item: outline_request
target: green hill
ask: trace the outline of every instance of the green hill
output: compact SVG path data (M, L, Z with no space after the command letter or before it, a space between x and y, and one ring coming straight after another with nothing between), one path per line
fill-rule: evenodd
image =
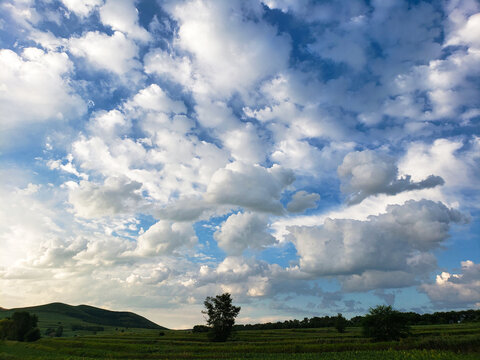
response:
M27 311L38 316L39 320L39 326L42 333L46 329L51 327L55 328L62 325L69 333L73 326L88 327L102 327L106 329L117 328L159 329L167 329L141 316L131 312L126 312L112 311L86 305L82 305L74 306L62 303L53 303L44 305L20 308L8 309L0 308L0 319L11 316L16 311Z

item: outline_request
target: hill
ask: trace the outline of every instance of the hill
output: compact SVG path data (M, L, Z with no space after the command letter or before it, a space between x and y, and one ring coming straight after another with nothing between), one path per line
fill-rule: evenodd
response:
M37 315L39 319L39 326L41 330L51 327L56 327L60 325L67 329L71 329L73 325L79 325L85 327L89 326L127 328L152 329L167 329L141 316L131 312L126 312L112 311L86 305L82 305L74 306L62 303L52 303L44 305L20 308L6 309L0 308L0 319L10 316L16 311L26 311Z

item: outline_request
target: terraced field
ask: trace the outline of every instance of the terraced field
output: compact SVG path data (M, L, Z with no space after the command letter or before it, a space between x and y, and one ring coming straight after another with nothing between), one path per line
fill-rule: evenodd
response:
M56 359L84 360L89 359L273 359L319 359L323 360L350 359L362 360L379 359L427 359L454 360L459 359L476 360L480 359L480 324L460 324L458 325L424 326L413 327L412 336L399 342L374 342L362 337L359 328L348 328L346 334L339 334L333 329L303 329L256 331L238 331L230 342L222 343L212 343L208 341L205 334L195 334L188 331L128 330L111 330L92 335L84 335L72 337L52 338L44 338L34 343L0 342L0 360Z

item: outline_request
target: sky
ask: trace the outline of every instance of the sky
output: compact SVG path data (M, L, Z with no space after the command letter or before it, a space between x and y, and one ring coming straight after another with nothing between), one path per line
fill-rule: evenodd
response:
M206 297L228 292L241 308L237 323L253 323L340 314L349 317L365 314L369 308L384 303L402 311L428 312L480 308L480 2L473 0L361 0L329 1L287 0L202 1L198 0L3 0L0 11L0 306L8 308L58 302L133 311L169 328L188 328L205 322L201 311Z

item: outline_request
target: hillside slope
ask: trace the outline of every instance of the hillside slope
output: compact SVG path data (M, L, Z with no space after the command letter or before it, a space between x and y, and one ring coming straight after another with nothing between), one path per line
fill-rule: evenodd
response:
M112 311L86 305L82 305L74 306L62 303L52 303L44 305L20 308L8 309L0 309L0 319L7 317L17 311L26 311L35 314L39 317L39 327L44 328L54 326L58 324L69 327L74 324L81 325L91 325L130 328L157 329L167 329L141 316L131 312L126 312Z

